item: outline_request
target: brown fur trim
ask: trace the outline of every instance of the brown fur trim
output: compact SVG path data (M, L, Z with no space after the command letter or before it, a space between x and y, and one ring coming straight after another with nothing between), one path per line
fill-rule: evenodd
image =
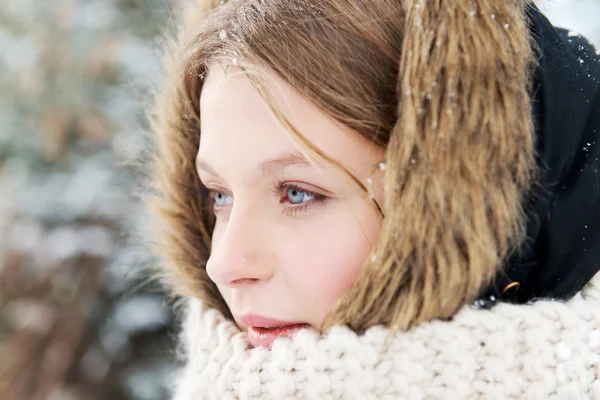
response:
M407 14L406 28L398 81L398 121L388 147L388 171L407 171L387 174L385 218L380 240L374 250L377 260L365 266L355 285L338 304L328 321L328 326L347 321L354 330L362 330L376 324L385 324L402 329L430 319L451 317L463 304L474 300L484 286L489 284L510 250L520 244L524 234L523 193L531 186L535 168L534 134L529 95L533 57L523 1L412 0L406 2Z
M195 55L192 51L194 39L200 34L201 22L212 9L218 5L218 1L187 2L181 12L182 24L176 37L165 45L165 82L156 97L154 106L150 110L151 128L155 144L155 154L149 166L152 183L143 200L153 221L149 229L151 251L162 260L157 275L174 291L173 295L198 297L204 299L208 305L221 311L225 316L230 317L230 313L216 286L208 277L205 267L210 253L212 210L206 207L203 189L196 171L195 160L199 144L199 98L188 93L199 93L199 78L203 67L193 61Z
M397 80L397 122L386 139L387 151L385 218L380 238L373 250L375 261L368 260L354 286L341 298L325 321L324 328L345 323L358 332L378 323L402 329L433 318L449 318L463 305L473 300L482 289L490 283L499 266L523 239L525 219L523 209L524 197L535 177L534 134L529 93L534 61L526 16L527 0L408 0L403 2L405 18L396 23L403 28L403 40ZM200 298L230 318L230 313L205 269L213 223L194 165L200 135L199 96L202 76L207 67L198 60L197 49L214 45L207 37L219 32L219 18L205 18L206 12L219 1L199 2L183 12L184 25L167 56L167 80L154 108L153 127L157 148L152 168L155 186L145 201L156 222L152 237L157 242L152 250L164 260L171 285L178 294ZM319 87L306 84L304 93L317 104L332 103L343 80L339 84L319 92ZM352 21L361 21L360 1L327 1L329 8L352 13ZM359 104L355 107L339 108L332 115L342 122L359 121ZM379 53L391 57L398 49L386 47L381 39L388 33L383 29L367 38L378 44ZM270 3L266 0L226 1L222 13L246 3ZM381 0L381 9L399 6L393 0ZM266 48L265 52L273 64L282 60ZM369 130L371 126L356 125L356 131ZM301 87L301 70L294 78ZM281 76L287 72L285 66L279 66ZM343 74L345 65L339 64L339 71Z

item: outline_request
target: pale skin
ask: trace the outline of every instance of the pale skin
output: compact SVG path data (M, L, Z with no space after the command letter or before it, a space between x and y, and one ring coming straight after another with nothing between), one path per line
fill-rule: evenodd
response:
M317 331L331 307L354 282L380 231L381 218L373 202L366 200L359 187L333 167L314 161L307 152L293 143L248 79L239 69L224 68L217 65L208 74L200 97L201 136L197 162L200 179L213 195L216 221L207 271L234 315L255 314L275 319L309 324ZM378 203L382 205L381 172L375 167L384 159L385 151L331 118L267 69L268 86L279 108L299 131L323 152L345 167L368 187Z

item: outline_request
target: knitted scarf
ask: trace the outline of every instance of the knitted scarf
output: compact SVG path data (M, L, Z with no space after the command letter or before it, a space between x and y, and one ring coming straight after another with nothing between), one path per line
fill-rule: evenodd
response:
M181 338L187 360L175 390L175 400L219 399L527 399L600 399L600 274L581 292L568 302L544 300L527 305L500 304L488 311L471 306L464 307L451 321L433 321L393 335L384 327L376 326L359 335L344 327L335 327L322 337L311 331L300 331L291 339L277 339L271 350L250 347L244 334L216 310L207 307L197 299L189 299Z

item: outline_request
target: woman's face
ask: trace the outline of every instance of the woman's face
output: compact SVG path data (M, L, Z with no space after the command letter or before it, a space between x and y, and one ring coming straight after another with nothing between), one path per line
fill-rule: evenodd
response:
M252 325L268 326L261 317L289 323L304 323L318 330L326 314L334 304L354 282L379 233L381 220L373 204L365 200L359 188L335 168L308 160L290 140L246 76L237 69L226 73L222 67L216 66L209 73L201 95L200 107L202 132L197 160L198 176L214 198L216 223L212 237L212 250L207 266L208 276L215 282L241 329L252 331ZM300 132L323 152L343 166L369 187L377 202L382 205L381 172L376 167L385 155L384 151L353 131L330 118L273 73L266 71L268 86L279 108ZM250 341L254 345L263 345L260 340Z

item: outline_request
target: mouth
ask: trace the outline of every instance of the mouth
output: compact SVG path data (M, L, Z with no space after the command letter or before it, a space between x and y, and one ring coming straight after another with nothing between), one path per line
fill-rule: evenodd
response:
M291 338L294 333L302 329L312 328L309 324L297 324L293 325L267 328L261 327L248 327L248 332L247 332L249 341L253 347L265 347L270 348L276 339L284 337Z
M250 344L254 347L265 347L270 348L276 339L284 337L291 338L294 333L302 329L309 329L313 327L309 324L305 323L281 321L268 318L256 315L252 315L248 314L235 319L239 324L247 326L248 330L247 333Z

